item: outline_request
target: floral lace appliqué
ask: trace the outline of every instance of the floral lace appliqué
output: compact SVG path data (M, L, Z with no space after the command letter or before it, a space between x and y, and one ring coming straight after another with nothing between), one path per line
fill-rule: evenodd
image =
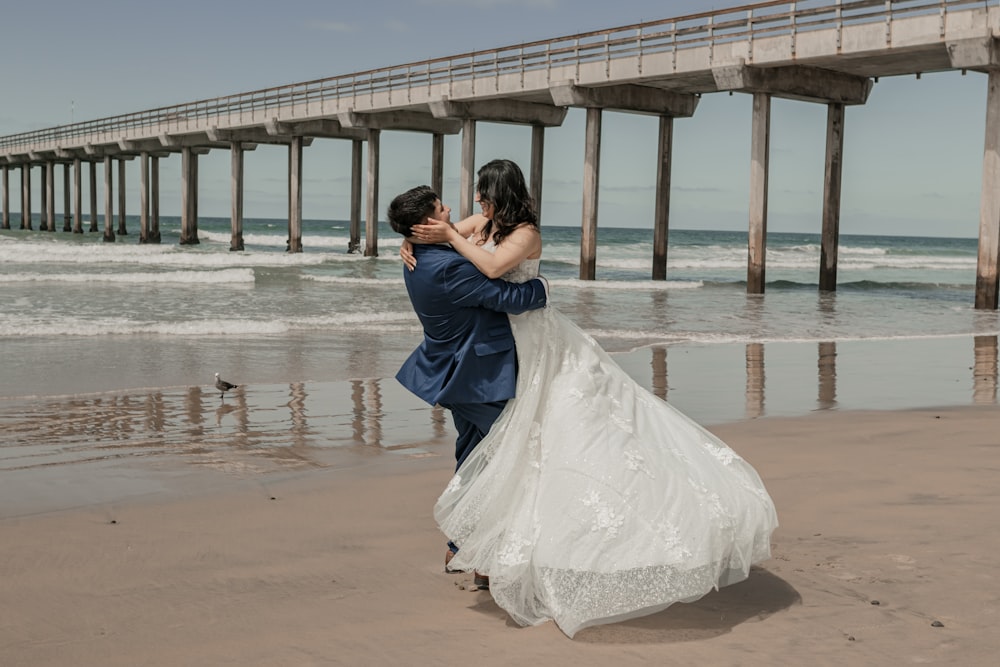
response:
M625 464L630 471L642 472L651 479L655 478L649 470L646 464L645 458L637 451L632 449L624 450Z
M443 493L445 495L457 492L461 486L462 482L462 478L459 474L455 474L450 481L446 487Z
M611 540L617 537L618 531L624 523L624 516L618 516L608 503L601 498L599 493L595 491L591 491L582 501L583 505L592 509L595 515L593 523L591 527L592 532L605 531L605 540Z
M704 445L707 450L721 462L725 465L729 465L735 460L742 460L733 450L727 447L722 447L709 442L705 442Z
M498 561L502 566L510 567L525 563L528 559L524 552L524 548L529 546L532 542L515 533L507 535L507 538L498 549L497 554Z

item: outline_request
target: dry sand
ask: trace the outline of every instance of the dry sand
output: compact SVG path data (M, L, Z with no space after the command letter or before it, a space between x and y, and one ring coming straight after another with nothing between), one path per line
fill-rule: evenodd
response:
M462 589L471 577L442 572L443 542L431 516L432 504L450 476L449 456L392 457L270 481L249 478L178 498L163 496L0 520L0 665L444 665L811 665L995 664L1000 642L994 626L1000 618L1000 434L1000 407L891 412L825 412L797 418L765 418L712 428L757 467L777 505L781 526L774 536L773 556L745 582L642 619L584 630L570 641L551 623L532 628L517 628L485 593Z

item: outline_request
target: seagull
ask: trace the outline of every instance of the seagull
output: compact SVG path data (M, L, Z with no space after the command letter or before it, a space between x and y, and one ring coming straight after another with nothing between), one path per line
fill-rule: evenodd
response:
M238 387L238 385L230 383L222 379L217 371L214 375L215 375L215 386L220 392L220 398L224 398L224 395L227 390L233 389Z

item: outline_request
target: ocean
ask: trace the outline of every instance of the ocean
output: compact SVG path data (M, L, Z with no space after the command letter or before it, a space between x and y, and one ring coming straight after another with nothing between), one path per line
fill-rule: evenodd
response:
M349 223L311 220L303 222L303 253L287 254L285 221L247 219L244 226L245 252L229 252L229 219L200 218L198 246L179 246L179 218L161 218L161 245L139 245L137 219L128 219L129 234L104 244L101 233L0 231L0 470L40 469L58 463L183 455L214 462L238 440L242 465L325 465L325 454L354 447L405 448L416 442L448 442L450 425L444 415L413 399L391 378L421 336L403 286L398 236L381 224L378 258L347 253ZM639 382L703 423L807 413L816 409L899 408L996 402L998 314L973 310L977 244L975 239L841 235L838 292L818 293L819 237L813 234L769 233L765 296L746 295L746 232L670 230L667 281L651 281L652 230L599 228L596 281L578 281L579 228L543 227L543 273L551 280L552 303L596 338ZM243 387L221 399L212 387L214 371Z

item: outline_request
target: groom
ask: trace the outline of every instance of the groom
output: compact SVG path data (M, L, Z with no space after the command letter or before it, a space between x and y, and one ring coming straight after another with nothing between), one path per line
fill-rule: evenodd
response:
M423 243L412 236L411 228L429 218L450 223L450 210L429 186L419 186L397 196L388 207L388 218L392 228L412 242L417 263L414 271L404 270L404 278L409 297L424 330L424 340L403 364L395 377L403 386L431 405L438 404L451 412L458 435L456 443L456 469L483 438L515 392L517 365L514 340L507 313L519 313L543 307L547 299L547 282L541 277L521 284L488 279L471 263L449 245Z

